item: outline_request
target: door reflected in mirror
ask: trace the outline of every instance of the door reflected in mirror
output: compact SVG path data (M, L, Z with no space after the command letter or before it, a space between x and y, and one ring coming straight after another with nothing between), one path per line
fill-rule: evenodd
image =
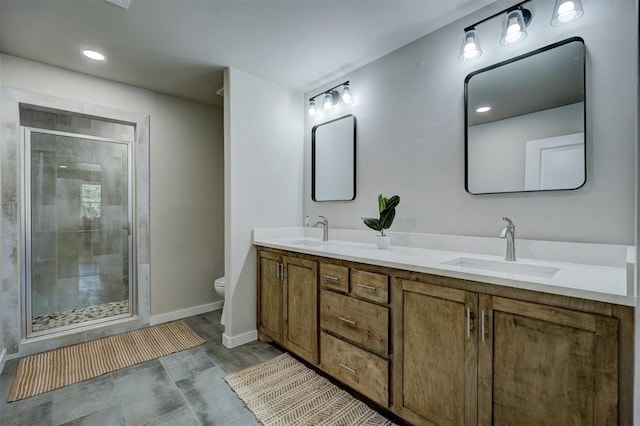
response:
M466 172L465 187L469 193L474 194L577 189L586 183L585 94L585 48L582 38L575 37L472 73L465 78L465 118L466 130L465 153Z
M352 114L331 121L314 126L312 130L312 200L317 201L348 201L356 198L356 177L355 173L356 151L356 118Z

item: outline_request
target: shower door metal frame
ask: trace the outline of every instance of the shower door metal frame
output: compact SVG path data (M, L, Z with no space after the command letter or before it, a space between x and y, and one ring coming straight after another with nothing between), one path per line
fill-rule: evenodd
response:
M20 204L21 210L18 217L21 222L21 257L22 287L23 337L30 338L67 332L80 328L121 319L127 319L137 315L137 282L136 217L135 171L134 166L135 142L103 137L24 126L20 126L20 163L22 167L21 182L22 187ZM40 133L58 136L121 144L126 145L128 158L127 165L127 186L128 194L127 198L128 262L128 296L129 313L121 314L54 328L37 332L32 331L32 317L31 264L32 260L31 245L32 230L31 201L31 133Z

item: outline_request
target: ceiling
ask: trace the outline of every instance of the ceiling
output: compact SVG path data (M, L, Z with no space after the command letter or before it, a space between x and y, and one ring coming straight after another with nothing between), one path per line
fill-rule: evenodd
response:
M351 71L489 4L495 0L131 0L128 11L103 0L0 0L0 52L185 98L216 105L222 104L215 92L222 87L222 69L232 67L301 91L309 90ZM98 50L106 55L107 61L100 63L84 59L79 53L84 48Z

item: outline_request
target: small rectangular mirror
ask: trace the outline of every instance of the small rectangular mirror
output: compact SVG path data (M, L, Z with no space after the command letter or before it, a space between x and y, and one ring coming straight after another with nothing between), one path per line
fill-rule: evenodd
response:
M574 37L474 72L465 78L465 119L466 129L465 152L466 173L465 188L470 194L479 194L578 189L586 182L585 96L585 48L583 39Z
M345 201L354 200L356 196L356 118L351 114L331 121L314 126L312 130L312 201Z

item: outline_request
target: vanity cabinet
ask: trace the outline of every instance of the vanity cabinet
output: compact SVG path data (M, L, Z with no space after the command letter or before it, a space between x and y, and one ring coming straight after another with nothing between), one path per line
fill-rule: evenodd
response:
M265 251L259 251L258 285L258 330L262 337L267 337L304 359L313 364L318 364L318 293L317 262L292 256L281 255Z
M498 297L479 295L480 321L480 327L478 360L479 386L478 394L479 424L540 424L618 425L618 319Z
M385 408L389 407L389 337L388 276L330 264L322 263L320 267L321 273L320 317L321 339L320 368L329 374ZM350 277L345 282L344 277Z
M284 284L282 276L282 256L267 252L259 252L258 279L258 330L261 334L279 344L283 345L283 304Z
M477 341L475 337L477 297L474 293L412 281L394 280L394 322L393 329L394 349L393 392L394 398L393 411L414 424L465 425L476 424L477 364Z
M618 423L618 322L615 318L441 286L410 280L396 279L393 284L394 316L393 336L394 342L393 411L414 424L456 424L460 425L519 424L560 424L605 425Z
M258 249L258 330L261 339L272 340L357 392L406 421L414 425L567 424L592 425L633 424L633 308L625 306L415 272L274 249Z

